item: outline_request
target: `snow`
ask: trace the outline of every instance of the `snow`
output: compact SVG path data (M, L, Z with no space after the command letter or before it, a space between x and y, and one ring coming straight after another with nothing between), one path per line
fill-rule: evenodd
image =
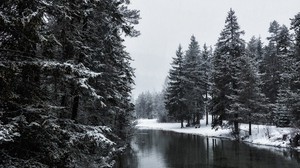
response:
M298 131L294 128L281 128L274 126L262 125L258 125L252 124L252 134L250 137L248 134L248 124L240 124L240 139L245 142L259 145L263 145L281 147L290 147L289 139L293 133ZM192 134L204 136L213 137L225 138L234 139L231 133L231 128L224 128L212 129L210 123L211 125L211 116L209 116L209 125L206 126L204 118L200 122L201 125L200 128L188 127L180 128L182 124L178 123L158 123L157 119L138 119L136 127L139 129L149 129L160 130L171 131L181 133ZM184 122L184 127L186 124Z
M70 69L73 73L75 72L81 75L81 76L92 77L96 77L102 75L102 73L98 73L90 70L90 69L86 67L82 64L73 64L68 62L62 63L61 63L54 61L44 61L40 62L35 62L37 63L41 63L44 68L52 67L52 68L57 66L67 69L65 68L70 68Z
M68 63L70 62L61 63L54 61L41 61L43 62L38 62L36 63L41 63L43 68L51 68L60 67L64 69L70 69L71 72L77 76L77 81L80 86L81 87L86 89L90 91L92 96L96 98L97 99L101 99L102 97L96 93L96 91L92 86L88 84L88 79L90 78L94 78L98 76L102 75L102 73L98 73L90 70L89 68L85 67L82 63L76 64ZM102 101L101 103L105 106L105 105ZM76 78L74 77L73 77L74 79Z
M11 125L11 124L4 125L0 124L0 145L3 142L14 141L12 140L16 137L19 137L20 135L20 133L18 132L16 132L16 128L15 125Z
M92 142L94 142L98 145L96 146L102 146L104 149L106 145L107 146L112 146L116 145L116 143L107 138L103 132L103 131L107 132L111 132L111 130L109 127L101 126L90 126L80 125L80 127L84 128L85 131L81 133L77 132L73 132L72 136L71 134L70 143L73 144L80 139L88 139Z

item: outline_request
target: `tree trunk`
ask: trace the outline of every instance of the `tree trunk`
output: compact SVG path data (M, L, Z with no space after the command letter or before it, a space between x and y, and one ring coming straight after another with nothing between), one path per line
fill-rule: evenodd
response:
M205 107L204 108L206 116L206 127L208 124L208 113L207 106L208 98L208 94L206 90L205 106L204 104Z
M181 128L185 127L183 125L183 118L181 118Z
M195 128L200 128L200 113L198 112L197 111L196 116Z
M251 128L251 121L249 121L249 135L252 135Z
M252 135L251 126L251 114L249 112L249 135Z
M234 114L235 119L234 122L234 132L235 134L239 134L238 125L238 114Z
M198 113L196 113L196 120L195 124L200 124L200 114Z
M206 127L208 124L208 112L205 104L205 108L206 118Z

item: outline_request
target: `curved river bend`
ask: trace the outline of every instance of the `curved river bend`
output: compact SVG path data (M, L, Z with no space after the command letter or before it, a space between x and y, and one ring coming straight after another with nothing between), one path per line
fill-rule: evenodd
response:
M120 168L300 168L300 153L286 149L282 149L271 147L256 146L248 144L222 139L208 138L196 135L182 134L172 132L157 130L138 130L136 135L133 138L131 142L132 149L122 156L115 167Z

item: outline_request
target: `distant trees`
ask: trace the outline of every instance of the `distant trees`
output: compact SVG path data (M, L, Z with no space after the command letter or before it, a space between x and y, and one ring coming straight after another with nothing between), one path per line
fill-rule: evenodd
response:
M137 118L147 118L151 119L157 116L154 114L153 105L153 98L149 91L145 93L141 93L138 97L135 103L135 110Z
M117 0L113 1L103 0L98 1L86 0L69 1L65 0L30 0L28 1L6 1L0 2L0 127L0 154L1 160L0 165L4 167L34 167L40 165L47 167L90 167L91 164L101 166L105 165L112 166L112 158L115 153L111 150L116 144L121 145L130 133L133 108L130 97L133 81L133 70L130 65L131 59L128 53L124 50L123 35L134 37L140 34L134 29L134 25L138 23L139 11L128 9L129 1ZM3 130L8 133L2 135Z
M166 111L164 103L164 94L163 92L151 93L149 91L144 93L142 93L138 96L135 102L135 113L137 118L146 118L150 119L157 118L162 122L166 122L167 119L165 115Z

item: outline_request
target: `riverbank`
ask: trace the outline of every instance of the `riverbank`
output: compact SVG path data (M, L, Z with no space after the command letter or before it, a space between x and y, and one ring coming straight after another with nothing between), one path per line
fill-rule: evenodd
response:
M277 128L276 126L260 125L252 124L252 134L250 137L248 134L248 124L240 124L240 136L242 141L259 145L263 145L281 147L286 147L284 148L290 147L290 142L289 140L292 135L300 131L296 129L287 127L285 128ZM176 132L181 133L192 134L211 137L227 138L234 139L231 133L231 128L220 128L216 130L211 128L211 116L209 116L209 124L206 126L204 119L200 121L200 128L188 127L180 128L180 123L160 123L155 119L141 119L137 120L137 125L135 126L139 129L148 129L163 130ZM300 150L299 146L296 150Z

